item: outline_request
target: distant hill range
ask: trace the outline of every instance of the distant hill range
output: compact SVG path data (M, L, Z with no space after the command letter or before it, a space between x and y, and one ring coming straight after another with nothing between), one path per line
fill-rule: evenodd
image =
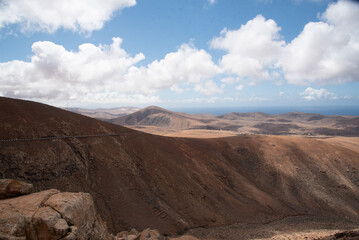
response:
M139 110L140 110L140 108L132 107L121 107L117 108L112 108L108 109L104 108L93 109L75 108L65 108L65 110L66 110L80 114L90 117L102 120L115 118L128 115Z
M197 129L220 131L228 131L234 135L241 134L263 134L286 135L306 135L347 136L359 136L359 117L355 116L326 116L321 114L296 112L274 115L259 112L247 113L238 113L234 112L219 116L208 114L193 115L184 113L173 112L159 107L152 106L140 110L128 115L108 120L109 122L134 128L155 133L163 134L169 130L192 130ZM155 131L149 127L156 127Z

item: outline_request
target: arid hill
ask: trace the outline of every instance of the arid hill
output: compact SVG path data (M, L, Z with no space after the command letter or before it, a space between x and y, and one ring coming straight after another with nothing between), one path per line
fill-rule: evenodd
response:
M114 123L120 125L143 126L154 126L167 128L184 129L191 128L194 126L200 126L204 124L201 122L202 118L193 115L182 113L174 112L155 106L151 106L140 110L126 116L121 117L109 120L109 122Z
M128 115L109 120L110 122L154 134L166 136L175 136L202 137L235 136L239 134L259 134L282 135L299 135L322 136L359 136L359 117L351 116L327 116L319 114L294 112L284 114L272 115L259 112L249 113L230 113L219 116L207 114L195 115L174 112L156 107L149 107Z
M0 97L0 178L8 178L24 180L33 184L36 191L53 188L69 192L89 192L93 197L98 210L113 233L134 227L140 230L149 227L159 229L161 233L169 233L182 232L190 228L222 226L237 223L266 222L291 216L305 216L330 218L348 221L358 221L359 213L359 143L357 138L349 139L339 142L298 137L250 135L216 139L172 138L147 134L38 103Z

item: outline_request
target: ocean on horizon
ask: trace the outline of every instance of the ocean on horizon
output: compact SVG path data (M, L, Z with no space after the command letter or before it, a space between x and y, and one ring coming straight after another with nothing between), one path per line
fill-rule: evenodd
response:
M328 115L340 115L359 116L359 106L287 106L273 107L248 106L244 107L216 107L210 108L212 107L196 108L198 107L192 108L170 108L169 110L177 112L182 112L190 114L202 114L206 113L218 115L222 115L233 112L238 112L242 113L249 112L261 112L269 114L280 114L292 112L315 113L319 114Z

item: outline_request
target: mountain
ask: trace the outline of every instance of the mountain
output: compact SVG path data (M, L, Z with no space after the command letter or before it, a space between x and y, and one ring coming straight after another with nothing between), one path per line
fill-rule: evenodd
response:
M136 131L39 103L0 97L0 178L24 180L33 184L36 191L53 188L68 192L89 192L93 197L98 211L113 233L134 227L140 230L149 227L159 229L161 233L170 234L196 228L206 228L241 223L267 222L271 219L284 219L290 216L309 216L359 221L359 144L357 138L321 140L298 137L251 135L212 139L174 138L152 135Z
M108 109L104 108L93 109L73 108L65 108L65 110L66 110L84 115L90 117L102 120L109 119L111 119L127 115L137 111L141 109L134 107L120 107L118 108L112 108Z
M273 115L259 112L247 113L240 113L234 112L219 116L208 114L198 114L194 115L169 111L158 107L149 107L140 110L129 115L109 120L110 122L154 134L166 136L175 136L200 137L207 138L210 136L234 136L240 134L260 134L283 135L301 135L324 136L359 136L359 117L351 116L327 116L320 114L295 112Z
M200 126L204 124L200 121L203 118L183 113L179 113L170 111L159 107L153 106L149 107L145 108L128 115L110 120L111 123L122 125L126 125L137 126L141 125L146 126L154 126L171 128L182 129L190 128L194 126Z

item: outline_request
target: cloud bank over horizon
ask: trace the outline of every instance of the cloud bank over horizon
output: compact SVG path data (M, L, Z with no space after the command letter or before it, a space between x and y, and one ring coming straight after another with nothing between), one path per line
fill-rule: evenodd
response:
M309 87L313 84L320 85L339 84L359 81L359 4L349 1L341 0L330 5L319 17L319 22L308 22L299 34L291 41L286 43L280 33L282 28L272 19L266 19L263 15L258 15L244 24L238 29L230 30L226 28L221 31L220 35L209 40L209 50L199 49L192 44L183 43L177 50L166 54L162 59L155 60L145 66L141 66L141 61L145 59L145 55L141 53L131 56L121 47L122 39L114 36L112 44L107 45L86 43L79 46L77 51L66 50L62 45L47 41L33 42L31 62L15 60L0 63L0 95L4 96L59 103L69 101L81 102L130 103L160 102L159 92L168 90L178 94L189 91L208 97L224 93L230 88L242 93L245 85L251 86L265 82L275 83L280 82L307 87L303 92L298 93L298 97L307 101L336 100L337 96L323 88L319 89ZM69 13L68 1L58 1L54 5L37 0L31 7L22 0L0 2L0 28L10 24L19 24L22 31L45 31L52 32L62 28L77 32L91 32L102 28L105 22L109 20L114 12L136 4L136 0L119 0L93 1L94 6L99 6L101 14L92 12L85 7L79 14L81 3L76 4ZM216 62L210 53L211 48L225 51ZM49 10L48 14L38 15L40 1ZM54 7L61 10L53 14Z

